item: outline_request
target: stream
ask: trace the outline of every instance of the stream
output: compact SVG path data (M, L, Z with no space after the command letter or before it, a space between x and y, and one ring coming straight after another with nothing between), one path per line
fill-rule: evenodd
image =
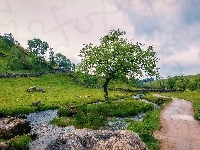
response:
M52 142L56 140L60 135L65 134L71 134L76 131L75 130L74 126L69 126L64 128L58 127L54 125L48 124L52 119L58 117L57 110L45 110L47 111L42 111L28 114L27 116L26 114L27 119L30 123L31 128L31 134L36 134L37 136L37 138L30 143L29 149L32 150L39 149L43 149ZM143 121L143 117L145 116L145 113L140 113L136 115L128 117L111 117L108 121L107 125L99 129L114 130L125 130L128 125L129 125L130 121ZM156 109L160 107L158 105L143 99L139 99L138 101L142 101L146 103L150 103L150 104L154 105L154 109Z

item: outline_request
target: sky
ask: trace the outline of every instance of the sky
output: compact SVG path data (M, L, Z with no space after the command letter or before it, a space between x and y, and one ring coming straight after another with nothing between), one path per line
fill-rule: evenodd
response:
M137 42L145 44L145 46L153 45L158 58L160 59L158 64L160 75L165 78L168 76L173 76L182 74L187 75L196 74L200 73L200 0L16 0L0 0L0 32L3 36L4 33L12 33L15 39L25 48L27 48L27 41L37 37L46 42L53 48L55 53L61 53L71 60L75 64L80 63L81 58L78 56L82 48L84 43L92 43L98 45L99 43L99 39L107 34L111 29L119 29L122 31L126 31L126 38L136 43Z

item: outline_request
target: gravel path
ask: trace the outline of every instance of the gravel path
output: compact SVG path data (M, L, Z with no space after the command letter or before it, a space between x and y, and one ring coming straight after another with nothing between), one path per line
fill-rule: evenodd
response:
M157 131L154 133L154 137L162 141L161 148L161 150L200 150L200 122L194 120L193 115L192 103L188 101L181 99L176 98L172 98L172 102L167 106L165 108L162 112L161 115L161 120L162 126L161 130Z

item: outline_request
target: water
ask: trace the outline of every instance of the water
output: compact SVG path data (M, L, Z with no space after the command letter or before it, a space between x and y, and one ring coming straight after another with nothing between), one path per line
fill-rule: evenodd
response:
M133 121L143 121L143 119L146 114L147 113L138 113L137 115L128 117L113 117L109 119L107 124L104 128L103 126L104 129L113 130L125 130L132 120ZM159 105L151 102L144 99L138 99L138 100L146 103L151 104L154 106L154 109L158 109L159 107Z
M43 149L53 141L57 139L61 134L68 134L74 131L74 127L73 126L69 126L65 128L57 127L58 126L48 124L52 119L58 117L57 110L45 110L47 111L42 111L28 114L27 116L26 114L27 119L30 123L31 128L31 134L36 134L37 136L36 140L34 140L30 143L29 148L31 150L39 149Z
M134 116L126 117L113 117L110 119L109 120L106 126L102 128L104 128L110 130L125 130L132 120L133 121L143 121L143 117L147 114L143 113L140 113Z
M154 105L154 109L158 109L159 107L159 105L151 102L144 99L140 99L138 100L149 104L150 104Z
M26 115L27 119L30 123L30 125L32 128L40 124L48 123L54 118L58 117L57 110L45 110L47 111L43 111L32 113L28 113L30 114Z

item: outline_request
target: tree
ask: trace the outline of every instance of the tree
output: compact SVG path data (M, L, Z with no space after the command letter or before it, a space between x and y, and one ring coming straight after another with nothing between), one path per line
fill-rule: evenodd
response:
M82 57L79 69L82 73L89 73L94 75L101 76L105 79L103 86L105 100L108 100L108 85L111 80L116 79L135 78L139 76L143 76L144 74L148 76L155 76L158 72L158 68L156 67L156 63L158 59L155 52L153 50L153 46L150 46L146 49L142 49L143 44L139 43L133 44L132 42L119 36L126 35L125 31L115 30L113 29L106 35L100 39L100 45L98 46L91 44L85 44L81 51L79 56Z
M55 63L56 65L55 58L53 48L49 48L49 62L51 67L54 67Z
M167 83L166 81L168 89L173 90L175 90L176 84L177 76L173 77L168 76Z
M182 90L185 91L187 86L188 86L189 82L189 79L185 76L183 74L177 77L176 85L178 90Z
M11 33L7 34L9 33L5 33L3 37L2 35L1 37L3 41L6 45L6 47L9 46L10 47L14 46L15 42L13 35Z
M60 53L57 53L55 57L56 59L57 66L62 67L68 70L69 71L70 70L71 72L72 65L70 60L66 58L67 57Z
M28 44L26 45L28 45L28 49L35 55L41 57L45 58L44 57L44 56L49 47L48 43L39 39L40 38L35 38L32 40L28 40Z

